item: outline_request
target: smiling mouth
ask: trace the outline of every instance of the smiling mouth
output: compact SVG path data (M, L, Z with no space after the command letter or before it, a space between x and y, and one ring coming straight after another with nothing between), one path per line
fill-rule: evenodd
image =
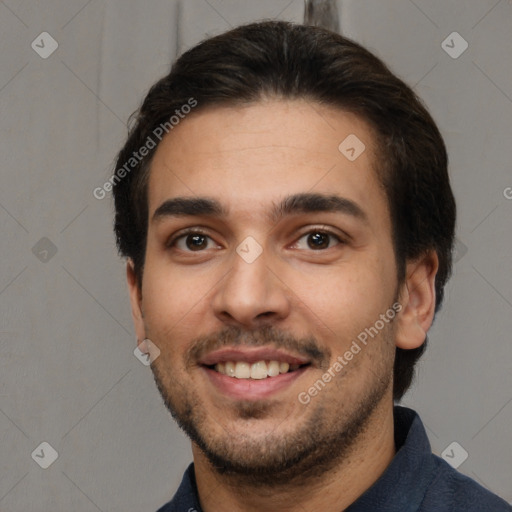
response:
M274 360L267 361L262 360L251 364L244 361L232 361L220 362L214 365L208 365L206 367L219 373L237 379L244 379L261 380L276 377L282 374L290 373L306 367L311 363L301 364L291 364Z

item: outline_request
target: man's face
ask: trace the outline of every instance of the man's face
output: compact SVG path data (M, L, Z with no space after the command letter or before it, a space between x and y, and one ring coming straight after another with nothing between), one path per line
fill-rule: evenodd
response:
M336 455L336 447L347 450L379 403L391 404L392 372L394 356L394 322L387 322L352 358L340 367L335 365L362 332L374 326L396 300L397 285L389 209L374 170L379 163L371 130L359 117L312 102L272 100L243 107L218 107L196 112L177 125L157 149L151 167L148 192L149 220L146 257L140 298L131 287L138 339L149 338L161 351L152 366L159 389L174 416L209 459L235 473L299 471L299 460L319 465ZM288 202L281 215L272 217L275 205L298 193L340 197L340 208L326 211L316 203ZM208 213L172 215L186 203L169 204L175 198L194 199L204 198L218 202L226 216ZM352 133L367 147L353 162L350 147L341 152L337 146ZM317 383L317 393L308 391L330 367L333 378L323 386Z

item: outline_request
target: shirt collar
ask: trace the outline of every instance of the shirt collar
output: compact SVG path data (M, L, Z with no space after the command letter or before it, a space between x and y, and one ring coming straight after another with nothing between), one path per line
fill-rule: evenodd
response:
M413 512L418 510L433 474L435 465L427 435L420 418L416 412L411 409L401 406L394 406L394 431L396 454L392 461L378 480L351 505L347 508L345 512L366 512L370 510L377 510ZM198 496L193 463L188 466L178 490L171 503L175 508L164 510L190 510L201 511Z
M411 409L400 406L394 406L394 426L396 454L392 461L378 480L350 506L346 510L346 512L366 512L370 510L377 510L413 512L418 510L426 492L435 470L435 463L427 435L420 418L416 412Z

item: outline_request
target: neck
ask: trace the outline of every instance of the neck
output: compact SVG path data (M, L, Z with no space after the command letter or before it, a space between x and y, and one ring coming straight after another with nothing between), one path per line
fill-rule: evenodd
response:
M192 447L196 479L201 506L204 512L252 512L278 509L283 512L302 512L306 510L321 510L327 512L344 510L376 482L391 462L395 454L393 415L393 408L389 406L388 400L383 400L369 419L367 427L355 441L349 453L329 471L319 477L313 476L308 483L303 482L299 485L256 487L238 478L234 479L217 473L203 453L194 443Z

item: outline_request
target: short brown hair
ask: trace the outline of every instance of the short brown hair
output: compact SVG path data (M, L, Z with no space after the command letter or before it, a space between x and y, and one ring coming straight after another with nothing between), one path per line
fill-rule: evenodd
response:
M197 102L196 110L209 106L244 104L256 102L264 97L289 99L304 98L340 108L358 115L370 124L378 137L377 143L381 156L375 170L388 198L399 283L404 281L406 263L432 250L436 251L440 262L435 282L437 313L442 303L444 286L451 273L456 209L447 169L448 160L445 145L436 124L416 94L379 59L360 45L349 39L325 29L279 21L266 21L241 26L202 42L186 52L173 64L170 73L152 87L134 118L135 123L124 146L118 154L116 169L124 165L156 129L192 98ZM142 279L146 244L148 215L147 187L151 158L157 148L153 148L130 172L113 186L115 202L115 231L120 254L133 260L139 283ZM411 385L415 364L424 351L428 339L419 348L410 350L396 349L393 396L398 402Z

